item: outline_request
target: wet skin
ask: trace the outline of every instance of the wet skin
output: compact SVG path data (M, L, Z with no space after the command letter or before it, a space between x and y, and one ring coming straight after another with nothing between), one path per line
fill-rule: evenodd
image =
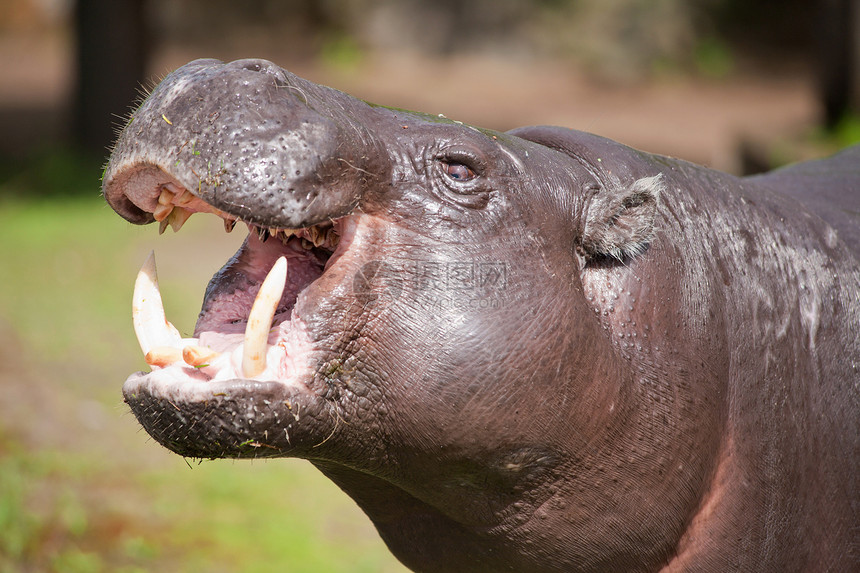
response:
M179 226L191 212L207 212L251 226L247 241L209 284L193 340L156 332L176 348L145 347L153 371L133 374L124 385L125 400L150 435L182 456L206 458L291 456L308 459L362 507L394 554L410 568L421 572L722 571L846 571L858 568L860 404L860 146L826 159L751 178L739 178L673 159L647 154L593 135L561 128L531 127L500 134L430 115L374 106L295 76L264 60L200 60L171 73L143 103L122 132L104 175L104 195L115 210L131 222ZM275 293L271 333L262 329L264 363L258 373L244 366L251 344L245 325L262 281L281 256L286 262L286 289ZM182 346L214 353L197 360Z

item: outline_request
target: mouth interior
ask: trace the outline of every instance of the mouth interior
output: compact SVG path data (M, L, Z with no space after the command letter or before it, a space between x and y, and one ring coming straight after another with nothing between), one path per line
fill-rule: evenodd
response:
M347 242L340 240L351 223L351 215L300 229L275 228L248 222L249 235L238 251L210 281L192 338L181 338L176 330L164 317L153 260L144 265L135 286L134 314L135 330L147 362L160 379L206 382L214 380L245 379L294 380L304 367L310 344L301 319L294 311L299 300L307 290L344 251ZM161 233L170 225L177 232L192 213L212 212L224 221L225 231L231 232L240 218L215 208L176 183L166 183L156 189L157 203L152 212Z

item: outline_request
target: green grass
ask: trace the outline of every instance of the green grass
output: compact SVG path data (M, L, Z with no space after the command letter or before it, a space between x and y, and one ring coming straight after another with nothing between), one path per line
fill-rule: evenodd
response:
M28 200L8 182L0 185L0 465L0 573L49 572L76 573L168 571L173 572L403 572L354 503L306 462L294 460L189 463L159 447L141 431L121 400L120 387L127 374L144 366L131 326L130 301L134 276L151 248L155 248L167 315L181 331L191 331L208 277L231 255L243 232L227 236L213 217L194 217L180 234L158 236L155 227L138 228L121 220L94 192L85 197Z

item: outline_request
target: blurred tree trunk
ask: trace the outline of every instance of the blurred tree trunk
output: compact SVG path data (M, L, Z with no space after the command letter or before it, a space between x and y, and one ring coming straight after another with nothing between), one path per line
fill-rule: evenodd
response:
M820 91L824 110L824 122L827 128L833 128L849 111L860 112L860 0L819 0L819 11L817 36L819 49L817 63L820 82Z
M74 142L90 151L104 153L113 142L116 128L128 114L143 85L147 58L147 29L144 13L144 0L77 0L74 21L77 42L76 65L76 82L72 122Z

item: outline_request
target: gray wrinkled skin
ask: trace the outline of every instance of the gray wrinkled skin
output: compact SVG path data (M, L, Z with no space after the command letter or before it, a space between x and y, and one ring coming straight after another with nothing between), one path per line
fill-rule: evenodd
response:
M560 128L533 127L500 134L419 113L376 107L293 76L268 62L251 60L227 63L194 61L168 76L138 109L118 140L104 178L104 195L116 212L135 223L150 223L161 184L181 184L212 206L259 226L297 228L347 216L358 222L354 238L295 302L293 321L302 320L310 339L306 370L289 380L229 380L195 386L155 384L150 373L133 374L123 390L131 409L154 439L181 455L201 458L291 456L307 458L360 504L394 554L408 567L420 572L725 571L847 571L860 569L858 461L860 457L860 146L820 161L744 179L638 151L596 136ZM209 287L220 295L251 279L226 266ZM219 302L206 301L203 314L216 315ZM261 246L251 238L242 254Z

